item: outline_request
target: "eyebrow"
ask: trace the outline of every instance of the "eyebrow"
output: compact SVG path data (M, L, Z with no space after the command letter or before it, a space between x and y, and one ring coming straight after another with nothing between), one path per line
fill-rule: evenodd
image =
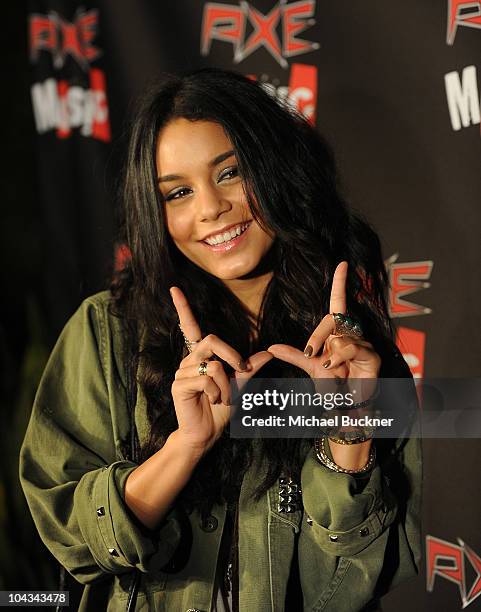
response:
M217 156L207 164L211 167L214 167L234 155L234 150L229 150ZM164 182L168 182L178 180L183 178L184 176L173 174L162 176L157 178L159 183Z

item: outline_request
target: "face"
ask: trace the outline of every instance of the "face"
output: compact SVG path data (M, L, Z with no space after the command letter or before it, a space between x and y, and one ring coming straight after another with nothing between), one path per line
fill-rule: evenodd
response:
M168 230L176 246L187 258L206 271L222 280L238 279L254 271L273 243L273 237L266 233L253 218L248 205L232 144L219 124L208 121L191 121L181 118L170 121L161 131L158 138L156 163L160 189L163 195Z

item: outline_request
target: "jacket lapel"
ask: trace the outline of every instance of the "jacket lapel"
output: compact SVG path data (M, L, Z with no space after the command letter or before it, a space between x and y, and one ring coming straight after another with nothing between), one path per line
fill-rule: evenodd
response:
M279 483L276 483L257 503L253 498L254 491L266 474L265 466L256 458L245 476L241 488L239 502L239 596L240 610L251 610L255 612L280 612L284 610L287 583L295 546L295 534L299 532L299 527L302 515L302 503L296 511L287 513L279 512Z

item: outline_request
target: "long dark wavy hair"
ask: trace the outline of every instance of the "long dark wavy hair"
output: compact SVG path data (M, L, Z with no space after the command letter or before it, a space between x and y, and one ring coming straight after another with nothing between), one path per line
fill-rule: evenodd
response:
M178 321L169 293L170 286L179 286L185 294L204 334L215 333L246 357L275 343L288 343L302 350L314 328L328 311L330 290L334 269L341 260L348 260L347 310L362 321L365 336L381 354L393 337L385 299L387 281L378 236L359 215L350 210L340 194L336 166L330 146L307 121L287 105L276 100L257 83L234 72L205 68L182 77L167 75L143 97L132 123L122 191L125 220L125 239L132 255L124 269L117 274L111 287L114 311L137 330L136 340L142 336L142 351L133 346L132 368L141 363L139 382L147 398L151 437L141 448L142 461L155 453L178 426L170 389L177 369L185 353ZM164 201L157 182L155 151L160 129L175 118L219 123L232 143L253 217L276 237L267 258L273 276L264 296L257 326L258 338L252 341L252 321L243 306L221 281L198 267L179 252L169 235L164 216ZM231 439L226 431L201 461L179 500L205 513L215 502L229 501L251 461L252 449L250 441ZM256 493L259 497L282 474L298 475L304 458L301 441L292 439L261 440L260 444L268 469ZM260 376L306 376L296 368L273 360L261 370Z

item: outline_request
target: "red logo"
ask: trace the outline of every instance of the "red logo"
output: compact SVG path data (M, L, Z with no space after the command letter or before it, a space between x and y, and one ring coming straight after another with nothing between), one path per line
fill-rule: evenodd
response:
M391 317L401 317L422 315L431 313L431 309L427 307L419 305L404 299L407 295L412 294L423 289L431 287L427 281L430 277L433 266L433 262L429 260L416 262L396 263L399 255L395 254L386 261L391 286L389 305L390 313Z
M431 286L429 280L434 263L430 260L414 262L397 262L398 254L394 254L386 260L385 264L388 272L390 289L389 296L389 308L390 316L394 318L430 314L432 309L404 299L406 296ZM411 370L413 378L422 378L424 374L426 336L425 332L399 326L397 330L397 344Z
M423 378L424 372L425 348L426 340L426 336L425 332L420 331L405 327L399 327L397 330L397 338L396 343L410 369L412 374L415 379L419 378Z
M468 1L464 0L449 0L448 5L447 43L448 45L453 45L458 26L462 26L481 29L481 0L472 0Z
M307 118L312 125L315 125L316 119L317 91L317 67L308 65L298 64L293 64L291 68L288 97L289 103Z
M67 78L57 79L52 77L33 84L31 89L32 103L37 131L40 135L54 129L58 138L63 139L70 137L74 128L78 128L82 136L90 137L108 142L111 138L105 74L100 68L94 68L89 65L101 56L102 51L93 44L98 32L98 11L78 9L72 23L64 19L54 11L46 15L34 14L30 16L30 55L32 62L38 62L42 51L51 54L54 69L63 69L68 57L73 58L81 68L87 72L88 82L80 86L77 74L74 82L70 82Z
M115 272L122 271L128 264L132 257L131 251L127 245L123 243L116 245L114 253L114 268Z
M31 91L32 103L37 133L42 134L55 129L58 138L63 139L70 137L74 128L78 128L82 136L89 137L108 142L111 138L108 107L106 93L105 75L100 69L92 68L89 72L89 84L88 89L77 85L69 85L67 80L57 80L52 78L33 84Z
M314 24L315 0L303 0L290 4L281 1L265 16L246 1L242 1L239 7L225 4L210 2L205 4L202 23L201 46L201 55L209 55L212 41L217 40L230 43L234 48L234 62L239 63L260 47L264 47L283 68L287 68L288 64L285 58L309 52L319 48L319 44L299 38L299 34ZM252 26L253 31L246 40L245 36L247 22ZM281 22L282 44L279 38L276 29Z
M462 603L462 608L465 608L481 595L481 559L471 548L458 538L459 545L453 544L447 541L428 535L426 539L427 589L429 592L433 592L435 577L439 576L456 584L458 587ZM467 593L467 589L465 571L465 558L467 558L475 572L476 576Z
M275 85L265 80L261 81L261 86L271 95L276 98L282 103L286 103L294 108L305 116L313 126L315 125L317 100L317 67L309 65L293 63L291 68L288 86L280 85ZM257 80L257 75L246 75L253 80Z
M89 64L101 55L101 51L93 45L93 41L97 34L98 26L98 11L94 9L86 11L79 7L76 12L73 22L65 21L57 12L51 12L47 15L34 14L30 15L30 53L32 62L37 62L41 50L51 53L54 67L58 69L63 67L68 56L72 57L85 71Z

